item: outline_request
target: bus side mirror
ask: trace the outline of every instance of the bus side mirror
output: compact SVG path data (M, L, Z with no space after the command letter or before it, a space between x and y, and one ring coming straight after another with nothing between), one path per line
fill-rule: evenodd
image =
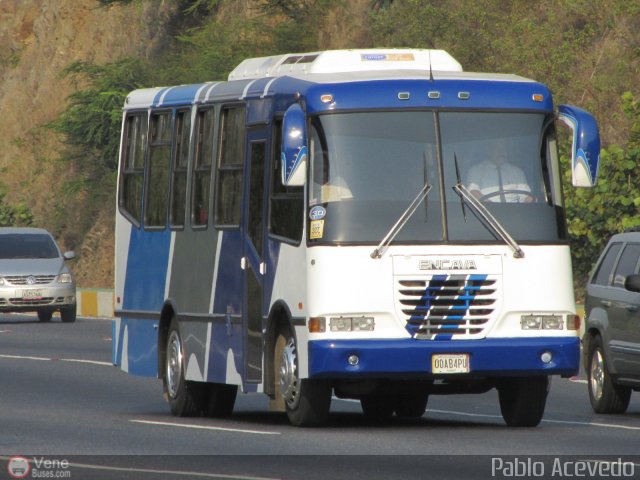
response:
M306 179L307 147L306 118L303 111L299 104L292 104L284 114L282 131L283 133L281 159L282 184L286 186L303 186Z
M568 105L560 105L558 111L558 119L572 130L573 136L571 155L572 183L574 187L592 187L596 184L598 172L600 155L600 143L598 127L596 120L591 114L577 107Z

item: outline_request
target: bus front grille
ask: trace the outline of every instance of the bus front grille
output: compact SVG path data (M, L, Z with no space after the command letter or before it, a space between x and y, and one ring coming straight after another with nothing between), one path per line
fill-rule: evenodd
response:
M495 309L497 288L496 280L484 275L470 274L472 275L435 275L425 279L399 279L397 285L400 309L406 321L406 329L416 338L433 339L450 337L452 335L476 336L482 334L489 322Z

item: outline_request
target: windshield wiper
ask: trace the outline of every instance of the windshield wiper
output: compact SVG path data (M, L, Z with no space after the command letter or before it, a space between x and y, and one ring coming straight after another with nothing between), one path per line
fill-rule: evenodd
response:
M400 216L396 222L374 250L371 254L371 258L377 259L381 258L386 248L393 240L409 219L417 209L422 201L427 197L432 187L427 181L418 194L404 212Z
M489 211L463 184L459 182L452 187L464 202L480 216L483 224L501 238L514 251L513 256L516 258L522 258L525 256L523 251L521 248L500 223Z

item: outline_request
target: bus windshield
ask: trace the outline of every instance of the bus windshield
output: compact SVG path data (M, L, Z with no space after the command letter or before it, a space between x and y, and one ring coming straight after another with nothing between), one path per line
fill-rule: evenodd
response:
M566 243L566 231L553 119L541 113L398 111L326 114L312 118L309 143L311 158L309 198L310 212L322 207L322 229L311 228L310 243L379 243L427 183L432 190L394 236L393 244L409 243L474 242L502 243L494 229L487 227L476 210L465 205L453 187L460 183L484 205L514 239L521 243Z

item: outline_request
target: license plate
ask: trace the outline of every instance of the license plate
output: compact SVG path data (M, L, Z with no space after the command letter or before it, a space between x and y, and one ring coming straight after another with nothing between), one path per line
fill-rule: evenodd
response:
M40 289L26 289L28 290L23 290L21 291L22 295L21 294L22 298L27 299L39 299L43 297L43 291Z
M432 354L432 374L450 374L467 373L470 371L469 358L469 354L466 353L462 354Z

